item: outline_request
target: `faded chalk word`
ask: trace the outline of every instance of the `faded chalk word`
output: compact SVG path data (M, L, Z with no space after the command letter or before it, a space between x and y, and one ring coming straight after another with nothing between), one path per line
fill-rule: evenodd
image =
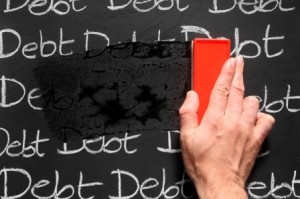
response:
M285 36L281 35L282 36L272 36L275 34L271 34L271 25L269 24L266 28L264 35L262 37L261 41L257 41L249 39L248 39L241 41L240 37L240 30L239 28L235 28L234 33L234 48L232 52L231 51L231 55L236 55L236 56L240 55L244 57L245 58L256 58L262 55L262 50L267 58L272 58L280 56L284 53L284 49L270 49L270 46L274 45L274 42L280 42L285 39ZM189 26L183 25L185 26L181 26L181 33L183 33L186 41L190 40L189 35L192 34L198 34L203 35L208 38L212 38L209 31L202 27L194 26ZM255 49L250 52L247 52L247 48L253 49ZM222 37L224 36L219 36Z
M280 99L272 101L269 100L270 95L269 92L268 88L265 84L264 89L264 97L256 96L259 100L261 104L260 111L263 111L269 113L277 113L281 112L284 108L289 112L292 113L296 113L300 111L300 94L298 95L291 95L291 85L287 85L287 90L285 95ZM290 104L294 104L292 108Z
M3 13L7 13L19 11L27 8L30 14L37 16L40 16L45 15L52 12L58 15L66 15L72 11L76 12L80 12L86 9L87 6L81 3L85 1L79 0L6 0L6 8Z
M144 180L140 180L136 175L128 171L117 169L111 172L112 175L117 175L117 179L118 179L117 183L118 187L117 195L109 195L109 199L125 199L138 198L145 199L156 198L156 199L160 198L164 198L171 199L180 197L185 199L192 198L194 195L189 195L185 192L184 188L186 184L191 184L191 181L186 179L185 171L181 180L173 184L167 181L167 177L165 168L162 168L162 176L159 178L150 177ZM130 187L125 187L124 181L131 182ZM126 192L126 195L123 193Z
M82 146L78 146L78 144L75 144L76 148L72 146L72 142L68 143L63 143L63 149L57 149L57 153L63 155L67 155L76 154L84 151L88 153L93 155L101 153L114 154L122 151L126 153L127 154L132 154L136 153L138 149L133 147L131 149L130 144L140 136L140 134L132 135L127 134L129 133L125 133L121 135L124 137L116 137L106 138L106 136L100 136L94 139L86 139L82 140L81 145Z
M262 182L258 181L250 182L248 186L247 185L248 194L252 197L250 198L259 199L269 198L271 197L276 199L289 198L300 198L300 192L297 193L297 189L299 188L300 184L300 179L297 179L297 171L294 171L293 177L291 181L292 182L281 182L279 185L278 181L276 186L275 176L273 172L271 174L270 184L268 187L267 183Z
M7 108L12 107L18 104L25 98L26 94L27 94L27 97L26 97L28 105L34 110L42 110L42 108L40 107L35 106L33 103L34 100L39 98L42 96L38 94L35 94L40 90L37 88L35 88L29 91L28 94L26 93L26 89L24 85L22 83L15 79L11 78L7 78L3 75L0 79L1 87L0 106L0 108ZM14 94L13 100L12 98L10 102L7 98L8 98L7 84L11 84L9 88L13 88L13 91L9 92Z
M115 11L124 9L130 6L138 12L149 12L154 9L157 8L158 10L165 11L170 10L174 7L176 6L176 8L179 12L183 12L189 8L189 5L185 4L182 7L182 0L146 0L148 1L142 0L130 0L126 2L126 1L121 4L116 4L115 2L117 1L113 0L110 0L110 5L106 7L110 10Z
M296 7L289 6L285 6L283 2L291 2L291 0L254 0L250 1L242 0L213 0L213 9L209 9L209 12L215 14L223 13L227 13L232 11L236 8L238 8L242 13L247 14L253 14L259 12L266 13L271 12L275 10L280 10L278 11L285 12L294 11ZM220 8L221 6L222 4L222 8Z
M2 189L4 193L1 195L1 199L15 199L20 198L29 193L32 197L29 198L44 199L49 199L53 198L58 199L69 199L74 197L72 196L76 196L76 198L84 199L89 198L94 198L94 196L87 196L82 194L83 189L85 193L90 193L92 187L103 185L103 182L95 182L83 183L83 173L80 171L79 176L78 184L73 185L71 184L65 184L63 185L61 181L65 182L65 180L60 180L60 174L56 169L55 172L54 182L50 182L50 180L46 179L42 179L36 182L33 182L33 178L29 172L24 169L20 168L4 168L0 170L0 176L3 176L4 181ZM18 179L18 183L23 183L24 185L22 190L17 189L18 191L17 193L13 186L8 187L8 183L10 176L14 179ZM49 195L47 195L42 191L48 188L54 191ZM11 183L11 179L9 184L13 185L15 183Z
M31 142L27 142L27 132L24 128L23 130L23 134L22 141L17 140L13 141L11 139L10 133L4 128L0 128L0 136L1 142L3 145L3 147L1 143L0 147L0 157L4 155L5 154L10 157L19 157L30 158L34 156L40 157L44 157L45 153L41 152L40 151L40 145L45 143L49 141L51 139L47 138L40 138L40 130L37 130L35 140Z

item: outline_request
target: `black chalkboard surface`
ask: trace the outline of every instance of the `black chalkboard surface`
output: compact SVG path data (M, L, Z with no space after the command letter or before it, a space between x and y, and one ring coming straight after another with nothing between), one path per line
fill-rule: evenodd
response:
M184 94L189 88L190 42L195 37L213 38L224 37L232 40L231 56L243 55L245 59L245 73L246 95L256 95L261 99L260 110L272 114L277 122L263 148L247 184L247 191L250 198L300 198L299 172L300 162L299 134L300 88L300 62L298 50L300 46L300 0L259 0L255 1L235 0L228 1L214 0L151 0L147 1L137 0L46 0L42 1L26 0L21 1L5 0L0 2L0 93L0 197L5 198L98 198L122 199L159 198L197 198L192 185L185 173L180 154L177 110L183 100Z

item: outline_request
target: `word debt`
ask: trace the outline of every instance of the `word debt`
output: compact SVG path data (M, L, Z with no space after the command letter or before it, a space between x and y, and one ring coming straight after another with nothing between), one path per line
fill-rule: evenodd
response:
M56 14L59 15L65 15L71 12L72 11L76 12L80 12L86 9L86 5L83 4L84 1L80 0L6 0L6 7L4 11L2 12L7 13L19 11L24 9L28 9L29 13L33 14L31 15L39 16L47 14L51 12Z
M139 138L141 134L132 135L127 133L123 134L122 134L118 137L114 137L106 138L106 136L100 136L96 138L92 139L83 139L80 144L76 142L75 144L73 143L75 146L72 146L72 142L68 143L63 143L63 149L57 149L57 153L63 155L69 155L76 154L82 152L86 152L93 155L101 153L114 154L114 153L123 152L126 154L133 154L137 152L138 150L134 145L134 141Z
M132 199L136 198L145 199L160 199L164 198L173 199L179 198L186 199L193 198L195 195L194 191L186 188L192 186L192 182L188 179L185 171L177 182L171 182L168 178L167 172L165 168L161 168L155 177L140 178L135 174L129 171L118 169L112 170L109 179L106 178L99 181L94 175L92 180L91 176L87 176L81 171L74 175L56 170L48 173L49 177L45 179L41 179L23 168L2 168L0 171L0 177L2 184L1 183L0 195L1 199L35 198L38 199L71 199L75 198L84 199L102 198L117 199ZM105 188L109 192L107 196L99 195ZM13 188L19 184L23 185L17 189ZM105 180L111 181L106 184Z
M295 7L291 5L293 1L287 0L257 0L249 2L250 1L242 0L213 0L213 9L209 9L209 12L216 14L223 13L227 13L232 11L236 9L240 10L242 13L247 14L253 14L259 12L266 13L271 12L277 10L284 12L294 11ZM297 1L295 0L294 0L295 3Z
M103 183L95 181L94 182L84 183L84 177L82 172L79 172L79 178L78 183L74 185L70 184L61 184L60 173L55 169L55 182L51 182L47 179L42 179L36 182L34 181L32 176L27 170L20 168L3 168L0 172L0 177L4 179L3 189L2 187L1 191L3 190L3 194L1 194L1 199L9 199L26 198L49 199L68 199L72 198L76 196L81 199L94 198L90 193L93 187L103 185ZM12 182L11 178L15 177L18 176L18 182L22 184L23 189L16 191L13 187L17 182ZM29 194L32 197L28 197Z
M146 0L148 1L140 0L128 0L120 4L115 2L119 2L121 1L110 0L110 5L106 7L109 8L107 9L114 11L124 9L131 6L138 12L149 12L154 9L157 8L158 10L165 11L169 10L176 6L177 10L180 12L182 12L188 9L190 7L188 6L190 5L186 4L187 0L183 0L186 2L181 5L181 1L184 1L182 0Z
M39 30L38 41L34 41L27 43L23 43L23 39L20 33L13 29L6 29L0 30L0 58L6 58L11 57L17 54L18 52L22 54L25 58L30 59L35 59L38 57L46 58L55 55L67 56L73 54L72 46L71 45L75 43L75 39L65 39L63 28L60 28L58 35L54 34L58 38L50 40L45 38L42 30ZM97 37L97 42L104 43L105 47L109 45L109 38L105 34L97 32L92 32L88 30L83 34L86 42L85 45L85 51L89 51L88 46L91 36ZM9 45L10 50L6 50L5 46ZM11 38L4 40L4 38Z
M34 156L40 157L44 157L45 153L40 150L41 146L50 141L50 139L48 138L41 138L40 134L40 130L37 130L36 135L33 141L29 142L28 135L28 134L32 134L32 132L27 132L24 128L23 130L22 139L20 140L12 140L11 137L11 133L9 133L7 129L3 128L0 128L0 138L2 143L0 146L0 157L4 156L2 155L6 155L9 157L17 157L30 158Z
M184 172L180 181L174 183L170 183L167 179L167 176L165 168L162 169L161 177L158 178L150 177L143 180L139 179L134 173L124 170L117 169L112 171L111 174L117 176L117 195L109 195L109 199L132 199L136 198L147 199L170 199L181 198L186 199L194 197L194 193L185 193L187 192L184 188L187 184L191 184L191 181L186 178L185 172Z

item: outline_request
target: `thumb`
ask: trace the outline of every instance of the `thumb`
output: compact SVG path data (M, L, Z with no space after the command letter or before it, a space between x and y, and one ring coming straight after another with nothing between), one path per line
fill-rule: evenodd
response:
M183 104L180 109L179 111L180 119L180 129L182 134L185 134L193 132L195 128L197 128L199 124L198 123L198 118L197 113L199 105L199 101L197 93L194 91L189 91L187 94Z

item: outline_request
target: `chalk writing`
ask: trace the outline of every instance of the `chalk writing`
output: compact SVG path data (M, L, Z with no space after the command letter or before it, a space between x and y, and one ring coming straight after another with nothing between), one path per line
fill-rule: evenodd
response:
M70 184L66 184L62 186L60 180L60 175L59 171L55 170L55 179L54 188L48 179L44 179L40 180L35 183L33 182L33 178L30 173L26 170L21 168L4 168L0 170L0 176L3 175L4 181L4 186L3 184L4 191L4 195L0 197L3 199L15 199L23 197L25 194L30 193L34 198L41 199L48 199L52 198L61 199L68 199L73 197L77 193L78 197L81 199L87 198L82 196L82 190L84 189L91 188L97 186L103 185L103 183L98 181L86 183L83 183L83 173L79 171L79 177L78 184L74 185ZM25 189L17 193L12 189L8 188L7 183L8 185L8 180L10 175L18 175L20 180L22 180L25 185ZM41 195L42 191L37 191L46 187L53 187L53 193L50 195ZM88 197L93 199L93 196Z
M30 59L36 59L38 55L44 58L52 56L57 52L61 55L65 56L73 54L72 50L68 52L63 52L63 49L64 45L69 45L75 42L74 38L69 40L64 40L63 32L63 28L60 28L59 41L60 42L56 42L52 40L46 40L44 39L42 30L39 30L39 41L37 42L32 42L24 44L22 42L22 37L16 30L10 29L4 29L0 31L0 59L2 58L6 58L14 56L21 48L22 50L22 54L25 58ZM6 34L10 34L8 35L14 36L17 41L17 43L13 50L12 48L9 52L5 52L3 35L5 35Z
M250 2L249 2L245 0L229 0L231 1L225 0L213 0L213 9L210 8L209 11L210 13L217 14L230 12L234 10L237 7L242 13L250 15L259 12L266 13L271 12L277 9L282 12L287 12L296 10L294 6L286 7L284 7L283 2L284 0L257 0ZM221 7L218 5L224 5L224 2L229 3L226 7L219 8Z
M124 133L122 138L117 137L113 137L107 140L105 136L100 136L94 139L86 139L82 140L82 144L78 148L77 144L75 148L70 149L72 144L73 143L63 143L63 149L57 149L58 154L65 155L69 155L79 153L83 151L84 151L90 154L94 154L105 153L112 154L120 152L121 150L125 152L127 154L132 154L136 153L138 149L137 148L133 148L133 149L129 147L129 141L133 141L139 137L140 137L140 134L134 135L128 135L128 133Z
M164 153L180 153L181 151L182 150L178 148L179 142L178 144L180 131L167 131L168 137L167 142L168 140L167 144L168 142L167 148L161 147L157 147L157 150ZM173 141L174 143L174 139L176 144L172 144ZM177 148L172 148L175 146L177 146ZM173 136L173 140L172 138Z
M5 144L0 149L0 157L5 154L10 157L20 157L29 158L34 156L43 157L44 157L45 153L41 152L40 151L40 145L50 141L50 139L48 138L40 138L40 132L41 131L37 130L35 140L29 143L26 139L27 137L27 132L24 128L23 131L23 136L22 141L14 140L16 141L11 141L10 134L5 128L0 128L0 134L5 136L1 136L1 140L3 140Z
M268 100L270 94L268 88L265 84L264 89L264 97L256 96L259 100L261 104L260 111L263 111L269 113L277 113L281 112L284 108L289 112L292 113L296 113L300 111L300 95L291 95L291 85L288 84L286 93L282 99L271 101ZM294 107L291 107L291 101Z
M111 172L112 175L117 175L118 188L117 195L109 195L109 199L129 199L137 197L145 199L154 198L167 198L172 199L180 196L185 199L192 198L193 196L187 196L183 188L186 183L191 183L190 181L185 179L185 175L184 174L181 180L172 185L167 182L167 178L166 169L162 167L162 175L161 179L150 177L144 180L141 180L135 175L131 172L124 170L116 169ZM127 180L131 180L134 184L129 193L128 192L126 196L123 192L123 186L124 178ZM152 189L152 193L148 191Z
M23 100L26 95L26 89L24 85L20 82L17 80L13 78L7 78L4 76L3 75L0 79L1 83L1 94L0 107L6 108L14 106L18 104ZM36 98L37 99L41 97L41 95L35 93L39 91L39 89L38 88L34 88L28 92L27 98L27 102L30 107L34 110L42 110L42 108L34 105L33 102ZM14 85L14 93L16 93L18 94L16 98L15 96L16 99L12 100L13 101L8 102L7 97L7 93L8 93L7 89L7 85L8 83Z
M281 55L284 51L285 50L281 49L275 53L271 54L270 55L269 49L270 41L283 40L284 38L284 36L276 36L270 37L270 24L268 24L268 25L265 32L265 37L262 39L264 43L263 47L256 41L252 40L246 40L242 42L240 42L240 35L239 30L237 27L235 30L235 46L233 52L230 54L235 53L235 55L241 55L246 58L256 58L260 56L261 54L261 49L263 48L266 56L268 58L273 58ZM250 54L242 53L242 52L245 48L246 47L250 47L248 46L256 48L256 54Z
M0 199L30 198L45 199L70 199L74 198L87 199L101 198L120 199L162 199L189 199L196 198L195 190L182 165L178 126L178 109L183 100L183 96L190 87L189 79L190 73L176 72L175 67L183 68L190 65L191 54L189 45L171 44L168 48L157 45L157 41L190 41L196 37L209 38L232 38L231 56L241 55L253 64L263 63L261 67L280 68L289 79L291 69L298 68L297 52L299 45L298 35L299 0L108 0L104 1L86 0L5 0L0 3L1 16L0 29L0 110L1 114L0 139ZM286 122L286 114L296 116L300 109L300 92L296 75L280 86L268 80L258 78L256 82L261 91L253 94L260 100L260 111L276 114L277 123ZM267 198L300 198L300 180L295 169L290 178L281 179L289 175L284 164L280 169L284 172L277 176L273 171L273 165L266 167L263 162L262 169L258 168L252 179L260 179L260 175L268 181L256 180L247 185L248 196L254 199ZM293 121L293 125L289 125L289 135L281 137L282 154L277 154L270 149L277 147L278 132L271 132L271 147L263 148L258 157L258 161L277 161L289 146L289 139L298 138L297 122ZM114 45L126 41L144 41L153 43L145 45ZM296 155L294 160L289 160L288 165L299 165ZM154 60L146 61L150 54ZM256 67L246 67L250 72ZM155 125L160 125L159 130L154 129ZM268 70L268 75L273 76L273 72ZM290 72L285 74L284 67ZM279 117L284 113L284 119Z
M43 31L39 29L39 41L27 43L23 44L21 35L15 29L4 29L0 31L0 59L12 57L16 55L20 51L25 58L30 59L45 58L57 55L67 56L73 54L73 50L66 51L65 49L72 47L75 43L75 39L65 39L63 27L59 29L59 41L49 40L45 39L43 35ZM278 35L274 36L274 33L271 33L271 24L268 24L263 35L261 35L261 40L255 40L251 39L241 40L241 30L237 26L234 30L234 47L230 55L241 55L246 58L256 58L261 56L263 51L267 58L273 58L281 56L284 52L284 49L272 49L269 47L280 42L279 44L283 44L285 37L284 35ZM103 49L113 43L117 43L111 41L110 36L103 32L86 30L83 34L85 42L84 50L88 51L93 49L96 42L99 49ZM213 37L224 38L222 35L211 35L210 31L203 27L191 25L180 25L181 32L184 36L186 42L191 39L191 35L198 35L202 37L213 38ZM5 48L5 43L3 37L5 35L9 35L15 38L17 42L14 47L8 51ZM161 30L158 28L157 35L157 39L153 41L173 41L177 38L161 39ZM136 31L134 29L131 41L137 41ZM251 53L247 50L252 48L255 50ZM93 43L92 47L89 46Z
M179 12L183 12L189 8L189 5L182 6L181 3L182 0L149 0L146 1L142 0L130 0L122 4L117 5L115 4L115 0L110 0L110 5L106 7L110 10L115 11L127 8L128 6L132 5L132 8L139 12L149 12L154 9L156 8L159 10L164 11L169 10L176 6L176 8Z
M80 12L86 9L87 6L82 3L84 1L78 0L48 0L41 0L43 1L37 0L22 0L24 1L20 3L22 4L13 5L11 4L12 0L6 0L6 9L3 11L6 13L15 12L25 8L27 6L28 11L33 15L38 16L46 15L47 14L51 12L52 12L58 15L66 15L70 13L72 11L76 12ZM16 2L18 1L13 1ZM20 2L19 0L18 3Z
M90 50L89 45L91 39L90 35L91 35L95 36L93 37L94 39L96 35L98 39L98 40L96 40L99 46L99 37L103 40L104 39L105 44L100 46L99 48L103 48L109 45L110 45L110 39L105 33L93 31L86 30L85 34L84 32L85 40L85 51L86 51ZM101 41L101 45L103 42L104 41ZM94 40L91 41L94 42Z
M252 198L259 199L267 198L272 197L276 199L287 198L291 197L294 198L300 198L300 193L297 192L296 187L297 185L298 187L300 183L300 179L297 179L297 171L295 170L293 174L293 178L292 178L291 182L283 182L279 184L276 185L275 175L272 171L271 175L270 184L269 188L266 183L258 181L250 182L248 186L247 187L248 193Z

